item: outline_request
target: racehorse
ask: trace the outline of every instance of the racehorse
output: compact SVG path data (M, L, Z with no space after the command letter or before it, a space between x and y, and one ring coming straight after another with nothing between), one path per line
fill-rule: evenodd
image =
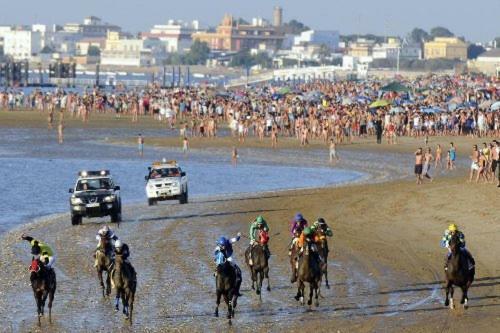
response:
M462 291L462 297L461 302L466 310L468 306L468 298L467 293L469 288L474 280L475 268L469 269L469 262L466 256L462 251L460 247L460 241L458 236L454 235L450 240L449 245L451 254L447 264L447 269L445 270L446 284L446 295L445 306L450 306L450 309L454 309L453 295L454 293L453 285L460 287ZM451 296L451 301L449 298L449 293Z
M245 253L246 262L251 272L252 284L252 289L256 290L256 293L261 300L261 294L262 284L265 277L268 283L267 287L267 291L270 291L269 273L268 260L264 247L267 246L267 239L266 235L262 236L259 234L258 244L252 245L249 246ZM250 258L252 262L252 265L250 265Z
M137 278L134 270L131 264L123 261L122 255L116 254L115 259L114 267L111 273L111 277L113 282L113 286L116 290L115 308L118 312L119 308L119 301L121 296L123 308L123 313L128 320L132 323L133 307L137 283Z
M327 239L325 238L317 242L318 251L319 255L323 258L323 261L320 266L321 270L321 276L323 276L324 274L326 287L328 289L330 288L328 278L328 266L327 262L329 250L328 247Z
M47 297L49 298L48 306L49 310L49 323L52 323L51 318L51 310L54 297L56 289L56 277L55 273L52 269L48 269L45 265L41 263L40 259L33 259L29 269L30 271L30 278L31 284L34 294L35 299L37 304L38 320L38 325L41 326L41 318L44 314L44 310L45 304Z
M223 296L228 309L227 317L229 321L229 324L231 324L231 318L234 318L235 314L235 309L237 305L237 299L238 297L236 287L236 271L233 265L228 261L226 259L223 253L219 252L216 256L216 300L215 317L219 317L219 308L221 296Z
M97 263L96 271L97 269L97 274L102 290L103 297L109 296L111 293L111 286L110 275L113 264L113 261L110 256L107 256L103 250L97 250L95 255ZM103 272L106 272L106 288L105 286L103 278Z
M314 253L313 249L314 245L310 241L306 241L304 245L303 250L298 259L298 270L297 274L298 280L298 290L295 299L304 305L304 300L305 282L309 283L310 290L308 304L310 307L312 303L313 292L315 295L315 306L319 306L318 296L320 292L321 276L321 271L318 257L317 259L318 253Z

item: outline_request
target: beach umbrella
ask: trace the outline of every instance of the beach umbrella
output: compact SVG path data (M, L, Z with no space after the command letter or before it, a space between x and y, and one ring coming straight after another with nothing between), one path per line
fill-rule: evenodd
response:
M384 92L409 92L411 89L402 84L398 82L394 81L383 87L380 90Z
M444 110L439 109L441 108L433 107L429 107L431 108L425 108L421 109L421 112L426 113L432 113L432 114L436 113L440 113Z
M496 111L500 110L500 101L498 101L494 103L491 106L491 111Z
M389 101L382 99L374 102L369 105L370 108L376 108L383 107L387 106L391 104Z
M283 87L278 90L278 94L285 95L291 93L291 91L290 87Z
M352 99L348 97L344 97L342 100L342 103L340 104L345 105L349 105L353 104L353 103Z
M483 102L479 104L479 108L485 110L490 108L493 103L494 102L490 100L487 100L483 101Z
M400 107L394 107L390 109L390 113L403 113L406 111Z

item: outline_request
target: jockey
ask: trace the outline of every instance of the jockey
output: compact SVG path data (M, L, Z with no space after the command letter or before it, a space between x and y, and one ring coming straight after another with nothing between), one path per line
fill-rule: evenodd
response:
M54 266L56 259L55 252L51 248L51 247L44 243L29 236L23 234L20 238L27 241L32 245L31 251L31 255L32 253L34 259L39 259L45 266L50 271Z
M123 259L123 262L126 263L131 270L134 277L136 277L136 273L134 267L133 267L128 259L130 255L130 251L128 246L127 244L122 242L121 240L117 239L114 244L115 250L115 254L117 255L121 255Z
M445 258L445 270L447 270L448 259L449 260L451 256L451 250L449 244L453 236L457 235L459 240L459 247L463 254L464 253L470 264L471 268L475 265L475 261L471 254L466 248L465 237L463 233L459 230L457 224L450 224L447 230L445 230L443 237L441 241L441 247L445 247L449 250Z
M222 253L227 261L233 266L236 272L236 284L235 288L238 297L241 296L240 292L240 288L242 281L241 269L239 267L234 261L233 256L232 258L233 253L233 249L232 244L240 240L241 236L241 233L238 233L236 237L229 239L223 236L219 237L216 243L217 245L214 252L215 259L219 253Z
M333 232L332 231L326 223L324 219L320 217L317 221L315 221L311 227L312 230L315 235L314 240L317 244L318 241L325 240L327 236L328 237L332 237L333 236Z
M269 228L267 223L262 216L259 216L251 223L249 235L250 237L250 244L252 247L261 241L260 236L261 232L269 233ZM264 248L265 253L268 259L269 259L270 255L271 255L268 247L267 244L268 238L266 242L267 243L263 244L262 244ZM250 265L252 265L251 262L251 257L250 260Z
M102 251L107 256L112 257L114 253L113 248L113 243L119 240L112 230L106 225L99 230L96 236L98 243L96 247L96 251ZM95 263L94 267L98 267L97 257L94 253Z
M305 227L307 227L308 223L304 218L302 214L301 213L297 213L294 218L291 222L291 226L290 230L292 235L292 240L289 247L289 256L291 255L291 251L293 246L297 243Z

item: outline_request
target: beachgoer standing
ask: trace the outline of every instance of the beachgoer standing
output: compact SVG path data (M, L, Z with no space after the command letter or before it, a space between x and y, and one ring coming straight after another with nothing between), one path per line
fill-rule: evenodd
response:
M334 164L339 161L340 161L340 159L337 153L336 148L336 143L335 143L333 138L330 139L329 154L329 161Z
M184 154L188 154L187 153L189 149L189 142L187 137L185 136L184 135L183 142L183 147L182 149Z
M421 184L422 182L422 178L423 164L422 166L423 159L422 148L419 148L415 153L415 163L414 172L417 180L416 181L417 185Z
M473 148L472 154L470 155L471 163L469 178L469 182L473 182L472 181L475 171L477 174L477 179L479 179L479 156L480 156L477 145L474 145Z
M438 164L441 169L442 167L442 160L441 162L442 154L442 149L439 143L436 148L435 161L435 168L436 170L438 166Z
M233 147L232 152L232 159L231 157L232 164L235 168L236 167L238 162L238 152L236 147Z
M429 174L430 169L433 158L432 152L430 147L428 147L424 155L424 159L423 170L422 172L424 176L432 182L432 178Z
M138 141L137 139L139 155L141 157L143 157L144 151L144 138L141 133L138 136Z
M449 154L450 160L450 166L449 170L454 170L455 168L456 153L456 149L453 142L450 142Z

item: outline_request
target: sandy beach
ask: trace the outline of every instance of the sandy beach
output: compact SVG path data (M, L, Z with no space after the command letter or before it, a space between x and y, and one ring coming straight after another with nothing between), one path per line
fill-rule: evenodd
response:
M273 255L270 262L271 292L264 292L262 304L250 288L249 272L243 261L243 253L247 245L245 238L236 245L236 259L243 270L243 295L240 299L233 327L235 331L314 331L366 332L399 331L420 332L468 332L472 331L495 332L499 306L500 274L496 253L498 246L494 236L499 230L499 219L493 201L499 190L491 184L469 184L465 183L466 169L447 175L439 173L434 182L416 186L408 171L400 171L400 179L383 178L376 184L365 183L333 188L297 190L212 198L199 198L186 205L162 204L152 208L139 204L124 207L124 221L116 231L132 248L131 260L138 272L139 280L135 308L135 322L131 327L111 307L112 300L102 298L93 267L92 253L95 246L94 234L106 220L85 220L83 226L71 227L68 214L58 214L15 229L1 236L0 263L0 317L3 324L0 331L105 332L228 331L227 320L212 317L215 303L212 258L215 239L222 234L248 233L249 222L261 213L270 224L271 234L280 233L271 239L270 248ZM329 267L331 289L322 288L320 306L309 311L293 300L296 290L290 283L287 247L290 240L287 223L298 210L311 222L323 216L333 229ZM438 246L442 233L450 222L458 223L466 235L467 243L477 262L477 278L470 291L470 308L465 311L460 307L453 311L443 306L443 258L445 251ZM43 322L41 330L36 325L35 307L27 269L29 247L18 239L22 231L41 238L58 249L58 289L54 305L52 327ZM390 146L359 143L342 147L346 152L357 149L382 156L405 155L410 166L420 139L408 138L400 145ZM192 144L194 149L228 149L232 141L226 137ZM262 149L259 142L250 140L246 144L273 163L279 163L281 150ZM460 148L478 139L444 137L431 139L431 144L456 140ZM150 144L174 145L176 138L150 139ZM321 152L323 148L318 144L306 149ZM289 148L297 148L289 138ZM397 165L394 170L408 167Z

